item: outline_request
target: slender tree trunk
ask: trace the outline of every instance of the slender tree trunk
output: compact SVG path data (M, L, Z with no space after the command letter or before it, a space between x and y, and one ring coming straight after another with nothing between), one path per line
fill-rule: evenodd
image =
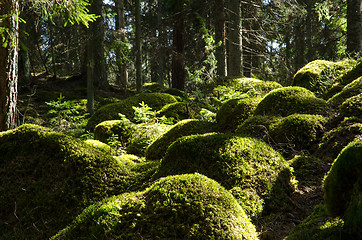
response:
M305 65L305 60L304 56L305 52L305 32L303 28L304 24L304 23L303 19L297 19L294 28L294 36L295 60L294 62L295 66L296 71Z
M0 0L0 15L12 15L0 22L0 27L4 27L8 29L11 34L8 39L9 39L8 43L6 47L0 44L0 131L16 128L17 124L17 99L18 91L17 93L18 73L18 34L19 24L18 20L19 6L19 2L16 0Z
M362 0L347 0L347 52L352 55L357 54L362 54L362 15L361 10L362 6Z
M215 53L215 57L217 61L217 74L222 77L227 75L226 74L227 70L226 69L226 57L225 36L225 19L224 4L224 0L215 0L214 7L215 21L214 26L215 24L215 41L217 44L220 43L222 44L217 48L216 49Z
M128 80L128 75L127 68L122 52L119 52L122 50L118 50L116 54L118 71L117 74L117 81L121 88L125 91L127 90ZM124 0L115 0L116 10L117 10L116 21L116 28L120 33L120 40L123 44L124 43L128 40L126 38L125 25Z
M86 71L87 91L87 110L90 115L93 115L94 111L94 66L95 68L93 51L91 41L93 40L90 38L88 38L88 42L86 48L86 60L87 58L86 65L87 63ZM88 33L88 37L91 33L91 29L87 29Z
M140 0L136 0L135 3L135 37L136 57L136 87L137 91L140 91L142 87L142 49L141 30L141 5Z
M157 5L158 10L157 19L158 31L159 29L158 49L159 51L157 55L158 59L158 77L159 77L158 81L162 87L165 83L168 78L166 75L166 64L167 60L169 57L167 53L167 38L168 40L167 31L165 25L162 20L163 18L162 14L163 10L163 2L165 1L158 1L158 7Z
M228 0L226 7L228 11L228 16L229 22L227 31L228 39L228 67L227 69L228 71L227 76L238 76L242 75L242 49L241 26L241 4L240 0Z
M184 47L185 43L184 36L185 27L184 24L185 18L184 7L183 5L184 1L178 1L174 10L174 18L173 39L173 43L172 66L172 87L180 90L184 90L185 86L185 64Z
M243 31L242 47L243 61L242 65L243 69L242 69L244 77L251 77L252 75L253 59L253 51L257 51L253 48L255 47L253 42L254 40L253 31L253 14L254 10L250 3L246 2L242 4L242 27Z

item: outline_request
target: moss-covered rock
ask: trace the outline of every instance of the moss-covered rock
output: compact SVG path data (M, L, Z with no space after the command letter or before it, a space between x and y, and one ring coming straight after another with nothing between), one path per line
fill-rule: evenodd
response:
M252 206L259 203L260 199L265 199L269 197L275 185L280 173L284 170L289 170L283 157L264 142L256 139L225 134L211 133L210 134L186 136L178 139L168 148L165 156L162 160L157 176L164 176L176 174L190 173L197 172L205 175L215 180L228 189L239 187L243 191L248 191L251 189L256 192L259 199L252 194L242 194L238 191L238 195L252 197L243 203L249 208L247 209L256 209ZM282 179L287 186L290 179ZM280 189L280 192L287 192L291 189ZM261 212L253 212L248 215L256 215ZM257 199L257 203L253 202Z
M130 97L119 102L111 104L106 105L98 109L88 121L86 129L93 131L95 126L100 123L107 120L115 120L120 119L119 113L124 114L127 119L132 121L134 117L134 111L133 106L139 106L139 104L143 102L156 111L160 110L164 106L167 104L177 102L176 98L170 94L162 93L143 93L138 95Z
M354 80L362 76L362 59L359 59L353 67L353 68L348 71L341 76L340 80L341 84L346 85L350 83Z
M350 98L349 98L342 103L340 110L340 115L343 117L355 117L362 118L362 93L361 93L357 95Z
M335 62L323 60L316 60L309 63L298 71L293 78L293 85L303 87L313 92L318 96L320 96L333 86L343 74L352 69L356 62L353 60L346 59L346 60Z
M164 89L163 88L160 83L154 82L150 82L152 83L147 83L143 84L142 89L143 92L147 92L151 93L160 92Z
M184 92L184 91L174 88L168 88L164 90L163 91L163 92L174 96L177 97L182 98L180 99L186 100L188 98L187 93Z
M319 240L324 240L328 239L329 240L350 239L343 231L343 227L344 223L342 219L337 217L338 218L333 218L327 215L326 209L324 205L317 205L314 209L313 213L300 224L290 232L288 237L283 240L304 240L308 239Z
M325 115L329 113L329 108L326 102L322 99L315 97L314 93L306 89L301 87L294 87L285 87L274 90L267 94L261 101L256 108L254 112L255 115L274 115L287 116L295 113L314 114L321 115Z
M155 123L141 123L143 124L139 124L135 125L134 130L131 134L128 145L127 144L126 150L128 153L133 154L140 156L143 156L147 147L161 135L170 129L171 127L170 125Z
M362 193L360 189L355 189L355 192L354 192L346 210L345 216L343 217L344 221L344 229L348 234L351 237L348 239L360 239L362 235L362 230L361 225L362 227Z
M86 139L88 140L83 141L90 146L94 147L100 150L113 155L114 153L115 155L115 152L110 146L105 143L102 142L98 140L90 139Z
M94 130L94 137L95 139L105 143L108 143L109 139L116 135L117 135L117 139L122 143L122 145L126 146L130 139L135 128L135 124L125 118L121 119L123 120L111 120L102 122L95 127Z
M1 239L46 239L70 223L73 218L80 213L83 208L94 202L114 194L118 194L124 191L124 187L128 184L124 179L125 173L119 164L110 154L90 146L83 142L68 136L54 132L48 129L33 125L23 125L16 129L0 133L0 180L1 184L0 191L0 225Z
M312 150L313 145L314 145L319 141L322 136L324 132L324 126L327 122L326 118L319 115L299 114L293 114L282 119L271 125L269 133L274 142L282 149L290 154L296 153L305 150Z
M344 87L341 92L340 92L336 94L327 101L329 103L333 106L338 107L346 100L351 97L358 95L362 93L362 76L361 76Z
M180 137L185 136L196 134L200 134L217 131L217 127L215 123L200 120L192 119L184 120L176 124L170 129L162 135L160 136L146 149L145 156L147 160L160 160L165 154L168 147L176 140Z
M280 117L265 115L254 115L256 116L251 116L238 126L235 132L235 133L239 135L253 137L262 139L266 140L269 139L269 134L270 126L281 119Z
M69 239L236 239L257 240L257 235L255 229L234 197L216 182L204 176L197 174L189 174L187 175L172 176L159 180L143 192L128 193L105 200L88 208L68 227L58 233L52 240Z
M171 118L175 121L177 122L181 120L194 118L195 114L194 110L191 106L186 103L182 102L175 102L177 103L173 103L165 105L162 109L158 111L156 116L159 117L165 116L167 118Z
M255 98L233 99L229 100L220 107L216 114L216 120L221 130L228 130L235 131L238 125L240 124L252 115L258 103L260 102L261 98L257 97Z
M362 139L350 143L348 146L343 149L338 157L334 162L324 182L324 196L325 204L327 208L328 212L331 216L344 216L346 210L354 195L359 194L362 188L362 163L361 159L362 153Z

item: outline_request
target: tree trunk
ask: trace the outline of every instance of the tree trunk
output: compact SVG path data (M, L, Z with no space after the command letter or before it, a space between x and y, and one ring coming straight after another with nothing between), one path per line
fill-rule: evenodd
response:
M8 14L12 15L0 22L0 27L4 27L8 29L11 34L10 36L4 35L9 39L6 48L0 43L0 131L16 128L17 124L17 99L18 91L17 93L18 73L18 34L19 24L18 20L19 6L19 2L16 0L0 0L0 15L4 16Z
M295 28L294 37L295 59L294 63L295 65L295 69L297 70L304 66L305 64L305 60L304 56L305 50L305 32L303 27L304 23L303 19L297 19L294 28Z
M347 0L347 53L354 55L355 54L362 54L362 20L362 16L361 9L362 7L361 0Z
M94 66L95 68L93 51L91 41L92 41L89 37L86 51L86 60L87 58L86 65L87 63L86 70L87 92L87 110L90 115L93 115L94 111ZM91 29L87 28L88 33L88 37L91 33Z
M221 43L221 45L215 49L215 57L217 61L217 75L222 76L220 77L226 76L226 58L225 37L225 19L224 4L224 0L215 0L214 7L215 21L214 26L215 24L215 40L216 44Z
M119 51L123 50L121 48L116 54L118 71L117 74L117 81L122 90L126 91L127 90L128 80L128 76L127 67L122 53ZM115 4L117 13L116 18L116 30L120 32L120 40L123 44L124 43L126 42L125 21L124 4L124 0L115 0Z
M184 26L185 16L183 4L183 1L177 1L174 11L174 17L173 40L172 64L172 87L180 90L184 90L185 86L185 63L184 48L185 42L184 38L185 24Z
M228 40L228 67L227 69L228 71L227 76L238 76L242 75L242 49L241 26L241 8L240 4L241 4L240 0L228 0L226 7L228 11L228 16L229 22L227 30Z
M136 57L136 87L137 91L140 91L142 87L142 51L141 32L141 5L140 0L136 0L135 3L135 37Z

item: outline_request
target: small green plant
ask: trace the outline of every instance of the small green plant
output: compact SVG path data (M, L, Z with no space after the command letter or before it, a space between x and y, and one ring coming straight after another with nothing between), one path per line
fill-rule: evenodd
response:
M152 108L142 101L139 105L141 106L139 107L132 106L135 112L134 116L134 120L138 123L157 123L170 125L174 124L174 119L172 118L167 118L164 116L158 117L157 115L157 111L152 110Z

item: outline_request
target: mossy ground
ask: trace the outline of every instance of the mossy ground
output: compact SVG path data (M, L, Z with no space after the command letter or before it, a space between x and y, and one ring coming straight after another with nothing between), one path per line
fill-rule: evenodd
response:
M162 178L145 191L129 193L107 199L88 208L69 226L52 238L53 240L60 239L244 239L248 240L257 239L257 235L254 227L231 194L216 182L204 176L197 174L190 174Z

